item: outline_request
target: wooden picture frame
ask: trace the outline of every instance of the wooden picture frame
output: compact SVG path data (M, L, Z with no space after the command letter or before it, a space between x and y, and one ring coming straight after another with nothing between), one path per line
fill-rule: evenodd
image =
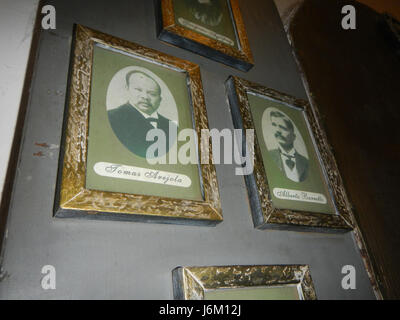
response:
M222 6L226 5L229 12L222 17L230 27L232 35L227 37L217 32L211 30L213 27L208 28L203 22L205 16L198 13L197 17L203 18L200 22L194 18L190 20L181 17L177 17L175 13L176 3L174 0L155 0L157 19L157 33L159 39L166 42L212 59L242 71L248 71L254 64L254 62L239 6L238 0L225 0L217 0L222 2ZM196 4L205 6L207 4Z
M93 67L96 50L108 59L100 65L114 65L121 60L125 63L145 63L151 67L158 68L183 79L185 86L182 90L187 96L188 104L183 106L183 110L189 109L187 118L191 127L199 133L208 127L208 123L199 67L192 63L162 53L91 29L77 24L70 73L69 97L65 114L54 214L58 218L78 218L183 224L206 225L215 225L223 220L221 209L217 179L214 165L208 164L195 165L198 176L201 200L194 200L147 194L140 194L93 189L87 188L88 172L93 169L88 165L90 156L88 144L90 128L89 124L95 124L95 116L93 106L102 104L104 99L99 99L100 103L96 102L94 82L97 86L105 81L107 74L102 70L98 71ZM118 152L125 152L130 159L138 160L114 136L109 148L118 145ZM111 133L110 124L106 121L100 126L98 131ZM96 137L94 132L90 142L93 146ZM100 151L107 145L105 141L103 146L100 142ZM114 179L116 187L121 179ZM100 106L99 112L108 113ZM200 144L196 144L200 155ZM101 157L107 154L101 152ZM165 190L158 193L164 194Z
M178 267L172 271L173 281L174 299L179 300L202 300L209 299L222 300L226 299L233 300L237 297L241 300L251 300L255 299L266 300L315 300L317 299L309 268L307 265L265 265L261 266L223 266L201 267ZM235 295L229 294L235 289ZM269 292L272 288L275 292ZM282 294L281 289L285 290Z
M252 173L245 176L254 226L259 229L280 229L302 231L329 232L346 232L352 230L354 225L352 210L343 185L335 160L320 122L317 108L305 101L237 77L231 76L226 83L227 93L234 125L235 128L244 130L253 129L255 134L254 149L254 169ZM312 167L319 170L319 179L313 177L324 185L325 197L323 193L320 198L308 197L312 192L301 188L312 175L302 181L299 174L296 182L289 179L287 175L287 167L283 168L266 157L272 158L272 147L269 151L267 144L268 134L265 133L268 122L264 122L265 114L269 107L262 106L257 109L255 102L250 103L249 100L256 101L262 101L260 105L282 106L279 108L293 108L291 112L299 117L303 123L303 135L309 136L308 155L310 173ZM286 185L295 185L298 190L280 188L279 184ZM274 176L279 176L280 182L272 186ZM310 199L323 202L325 198L326 204L306 202ZM300 202L294 196L303 196L302 190L306 193ZM278 196L284 198L281 204L280 199L276 200ZM279 192L287 189L289 193ZM262 131L257 133L257 126ZM322 212L326 209L333 212ZM270 120L274 118L270 112ZM242 144L246 145L245 137ZM279 133L275 133L280 138ZM286 156L281 156L282 160Z

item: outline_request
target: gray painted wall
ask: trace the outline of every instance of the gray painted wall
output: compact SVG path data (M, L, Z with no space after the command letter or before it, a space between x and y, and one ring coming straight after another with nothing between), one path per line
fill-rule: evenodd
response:
M57 29L53 31L42 31L19 165L10 212L3 268L7 275L0 285L0 299L172 299L171 270L178 266L249 264L309 264L319 299L375 299L369 281L351 234L332 235L278 231L260 231L253 228L243 176L234 176L234 165L217 165L224 221L216 227L199 227L120 222L61 220L52 218L52 212L67 80L73 23L77 23L198 63L201 68L210 127L234 129L225 95L224 82L231 73L301 98L307 98L277 11L272 0L241 0L240 3L256 65L249 73L243 73L183 50L162 43L156 39L153 2L149 1L120 0L115 2L94 0L50 1L57 9ZM357 289L346 291L341 288L341 267L350 264L357 269ZM57 273L57 290L44 291L41 287L42 267L49 264L55 266ZM44 149L34 144L44 142L54 149ZM39 151L43 151L44 157L33 156Z
M0 51L0 90L1 108L2 112L6 112L7 116L0 117L0 145L1 149L0 156L0 198L3 191L5 178L7 173L7 169L19 108L20 105L29 53L37 8L39 0L21 0L17 1L9 0L0 0L0 41L2 49Z

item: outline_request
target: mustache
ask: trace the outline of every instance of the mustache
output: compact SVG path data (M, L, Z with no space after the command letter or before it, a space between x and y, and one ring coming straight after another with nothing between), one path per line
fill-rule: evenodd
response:
M285 137L284 137L280 134L278 133L276 133L274 134L275 138L280 138L284 140L286 140Z
M141 100L137 103L139 104L143 104L147 106L151 106L153 105L149 102L145 100Z

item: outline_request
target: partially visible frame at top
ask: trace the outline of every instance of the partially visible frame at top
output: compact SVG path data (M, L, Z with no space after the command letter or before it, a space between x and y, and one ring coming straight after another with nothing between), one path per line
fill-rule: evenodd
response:
M238 0L226 0L230 11L230 17L235 33L237 45L236 47L231 46L219 40L208 37L202 33L189 28L184 27L176 23L174 4L174 0L155 0L157 15L157 32L159 39L222 63L242 71L247 71L253 67L254 62L241 13L239 7Z

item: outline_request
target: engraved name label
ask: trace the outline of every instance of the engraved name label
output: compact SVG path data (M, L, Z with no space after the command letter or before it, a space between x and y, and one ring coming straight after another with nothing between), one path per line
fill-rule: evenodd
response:
M231 46L234 46L234 41L227 37L223 35L217 33L202 26L196 24L181 17L179 18L178 19L179 23L188 28L203 34L211 38L224 43Z
M130 180L174 186L179 187L187 188L191 186L191 180L188 176L181 174L176 173L131 166L124 165L104 162L99 162L94 165L94 170L98 175L107 177Z
M303 191L286 189L278 188L273 188L273 193L277 198L286 200L290 200L317 203L324 204L328 203L326 198L323 194Z

